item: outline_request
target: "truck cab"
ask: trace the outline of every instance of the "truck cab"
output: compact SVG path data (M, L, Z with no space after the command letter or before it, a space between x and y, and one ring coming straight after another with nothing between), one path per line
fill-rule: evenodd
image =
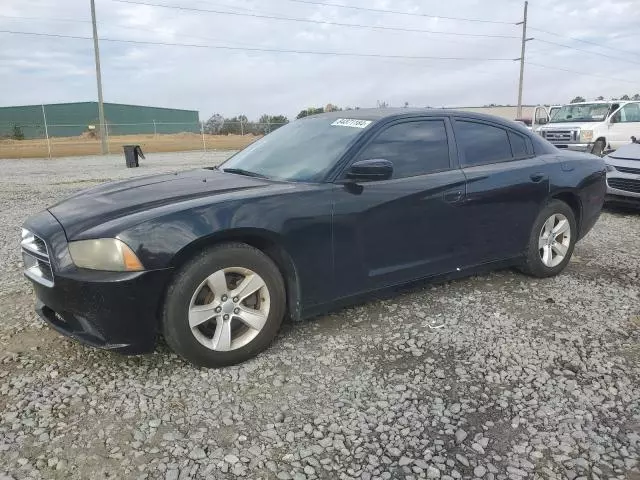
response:
M539 105L534 109L533 122L532 128L534 132L539 133L541 126L548 124L550 120L557 112L563 105Z
M640 101L596 101L574 103L563 106L537 130L540 135L558 148L592 153L600 156L605 152L614 150L630 142L632 136L640 137Z

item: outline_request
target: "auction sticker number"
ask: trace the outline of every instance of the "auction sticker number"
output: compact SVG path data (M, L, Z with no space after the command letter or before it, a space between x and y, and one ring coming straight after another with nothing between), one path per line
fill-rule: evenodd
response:
M348 127L359 128L364 129L373 122L368 120L350 119L344 119L340 118L342 119L338 119L331 124L333 126L343 126Z

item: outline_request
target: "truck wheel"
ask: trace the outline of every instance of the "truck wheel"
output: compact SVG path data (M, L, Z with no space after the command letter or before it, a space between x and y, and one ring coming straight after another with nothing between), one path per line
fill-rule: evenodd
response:
M271 259L259 250L243 243L228 243L209 248L194 257L177 272L167 292L162 318L162 328L166 341L175 352L195 365L205 367L220 367L240 363L253 357L268 347L280 327L286 308L286 299L284 282L278 268Z
M532 229L523 264L520 266L520 270L529 275L542 278L554 276L560 273L568 264L572 254L578 234L576 220L573 210L564 202L557 200L551 200L539 214Z
M605 148L605 144L604 140L597 140L592 148L592 149L591 153L598 156L602 156L603 152Z

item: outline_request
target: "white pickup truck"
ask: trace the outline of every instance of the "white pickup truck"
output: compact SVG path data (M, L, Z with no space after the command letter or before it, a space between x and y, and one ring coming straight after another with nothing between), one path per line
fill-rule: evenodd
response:
M629 143L632 136L640 137L640 101L595 101L575 103L562 106L557 112L538 129L539 134L557 147L601 155L606 151L611 151Z

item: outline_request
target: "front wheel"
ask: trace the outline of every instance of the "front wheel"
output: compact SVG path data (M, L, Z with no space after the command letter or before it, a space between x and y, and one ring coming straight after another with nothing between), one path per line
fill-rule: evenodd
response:
M577 237L577 226L574 211L565 203L558 200L552 200L539 214L532 229L524 261L521 270L530 275L542 278L557 275L565 268L571 258Z
M606 145L604 141L602 140L597 140L594 144L591 153L598 156L602 156Z
M165 302L162 321L163 333L168 344L174 351L195 365L206 367L219 367L240 363L255 356L269 345L278 331L286 309L285 287L280 271L270 258L259 250L245 244L231 243L217 246L200 253L179 270L168 290Z

